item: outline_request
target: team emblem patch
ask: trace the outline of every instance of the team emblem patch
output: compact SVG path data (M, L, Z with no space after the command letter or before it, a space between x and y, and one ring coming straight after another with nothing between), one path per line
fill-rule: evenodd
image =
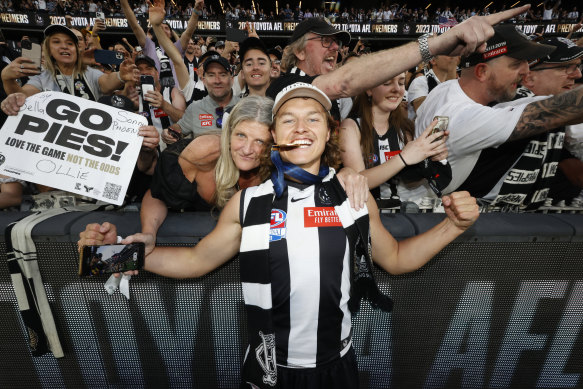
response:
M74 85L76 90L80 91L84 90L84 86L82 82L80 81L76 81Z
M318 191L318 196L323 205L330 205L332 204L332 200L330 196L327 192L324 186L320 186L320 187Z
M277 209L272 209L271 213L270 226L270 234L269 241L271 242L280 240L286 238L286 222L287 216L285 212L281 210Z
M374 163L378 162L379 158L376 154L372 153L368 156L369 163Z

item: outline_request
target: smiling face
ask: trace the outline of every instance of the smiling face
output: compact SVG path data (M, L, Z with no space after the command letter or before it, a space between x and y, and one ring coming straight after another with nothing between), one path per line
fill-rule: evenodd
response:
M252 120L246 120L238 123L232 131L230 139L230 144L231 156L236 166L239 170L244 172L256 169L260 163L260 157L264 150L265 146L270 140L270 136L269 127L265 124Z
M405 91L405 73L403 73L376 87L371 90L367 91L367 95L371 96L372 104L384 112L392 112L401 104Z
M327 114L323 106L317 101L311 98L291 98L280 107L274 120L275 127L272 133L275 144L300 144L302 146L280 150L280 154L283 161L290 162L315 175L319 172L321 158L327 142L330 138L330 132L328 126Z
M249 86L258 87L266 86L270 81L270 69L271 71L270 61L267 55L260 50L250 49L245 54L242 64L242 70L245 81Z
M324 75L334 70L336 66L339 47L337 42L332 42L328 48L323 47L321 39L310 39L313 38L318 38L321 36L314 33L308 33L308 40L305 48L296 54L298 61L298 67L308 75L311 76Z
M279 77L281 73L281 62L277 57L277 56L273 54L269 54L269 55L271 62L271 66L270 75L271 79L275 79Z
M204 73L203 82L208 91L209 95L216 101L220 102L230 96L232 84L232 77L225 68L217 63L210 63Z
M50 56L54 58L57 64L62 65L75 65L77 58L77 45L69 35L62 33L55 33L49 37L49 50Z

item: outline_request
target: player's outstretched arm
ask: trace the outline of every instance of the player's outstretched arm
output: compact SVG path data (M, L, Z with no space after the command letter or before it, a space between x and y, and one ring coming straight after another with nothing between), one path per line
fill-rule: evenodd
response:
M234 257L239 251L242 230L239 220L239 209L240 191L227 203L215 228L194 247L155 247L151 253L146 256L144 269L160 275L172 278L190 278L199 277L210 272ZM121 241L125 244L138 241L144 241L145 237L140 234L135 234ZM153 242L146 242L147 246ZM147 247L145 252L149 251Z
M398 243L384 227L381 222L378 209L373 201L368 202L370 221L373 260L391 274L401 274L417 270L431 260L436 254L473 224L479 216L478 208L475 198L470 196L468 192L455 192L442 198L443 204L447 218L431 229L424 233Z

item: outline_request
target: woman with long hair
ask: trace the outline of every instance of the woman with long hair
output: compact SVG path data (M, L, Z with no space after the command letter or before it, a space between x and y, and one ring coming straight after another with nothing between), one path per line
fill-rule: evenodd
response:
M134 72L136 66L128 59L121 64L119 72L105 74L98 70L87 66L78 45L78 38L73 31L63 25L51 25L44 30L45 39L42 44L42 50L45 70L39 69L32 60L22 57L16 59L2 71L2 81L7 94L22 93L27 97L43 91L58 91L97 102L102 95L107 95L123 87L126 81L137 81L137 73ZM23 86L19 85L18 80L23 77L30 77L27 83ZM84 53L92 54L92 50ZM6 99L16 99L10 96Z
M142 232L150 236L155 243L157 231L167 216L168 210L209 211L214 207L221 209L237 190L259 184L267 177L259 174L260 157L266 145L271 143L271 136L269 130L272 120L271 116L272 100L264 97L251 96L242 100L234 107L223 126L222 132L211 132L199 136L192 140L184 139L169 146L160 156L156 165L151 187L144 197L141 210Z
M375 198L397 198L397 180L392 180L403 168L417 164L427 158L432 157L437 160L443 160L448 156L445 144L447 132L432 134L431 131L436 122L432 123L419 138L414 139L414 123L409 120L406 112L401 106L405 90L405 74L404 73L384 83L357 96L351 115L341 123L340 136L343 165L353 169L367 177L369 186ZM423 177L413 175L418 181Z

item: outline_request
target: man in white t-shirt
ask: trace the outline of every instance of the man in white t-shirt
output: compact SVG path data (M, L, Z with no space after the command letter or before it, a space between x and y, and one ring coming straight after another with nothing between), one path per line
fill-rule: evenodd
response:
M449 125L450 135L447 143L449 151L448 159L452 167L453 179L444 192L448 193L459 187L466 179L472 170L483 149L499 146L505 142L528 138L566 124L583 122L583 110L575 108L575 104L583 98L583 88L578 88L556 97L546 98L542 97L526 99L515 105L503 107L489 107L488 103L510 101L515 95L518 83L528 72L528 60L544 57L552 52L554 48L529 41L527 37L511 25L495 26L495 35L487 41L487 46L484 53L472 55L461 60L462 70L460 80L451 80L439 85L431 92L418 112L416 123L417 136L437 115L449 117Z

